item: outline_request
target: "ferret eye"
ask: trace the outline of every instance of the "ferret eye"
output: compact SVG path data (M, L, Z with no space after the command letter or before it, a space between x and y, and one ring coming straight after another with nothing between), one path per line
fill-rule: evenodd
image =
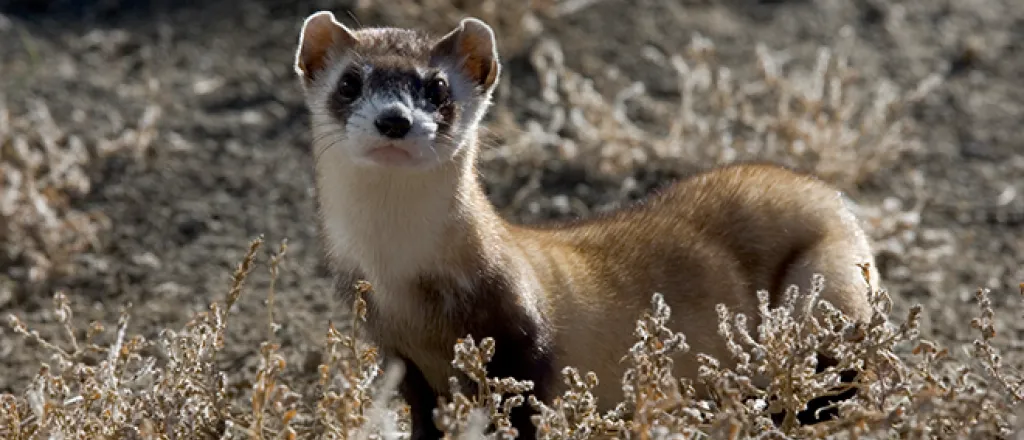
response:
M347 70L342 76L339 82L337 93L343 98L347 100L354 100L359 97L362 90L362 78L358 71L354 70Z
M442 78L435 78L430 80L426 88L426 98L434 106L439 107L447 103L450 97L448 83Z

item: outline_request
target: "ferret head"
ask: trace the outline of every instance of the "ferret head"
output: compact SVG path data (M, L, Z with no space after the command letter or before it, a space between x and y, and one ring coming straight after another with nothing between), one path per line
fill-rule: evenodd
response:
M352 30L337 21L329 11L311 14L304 22L295 59L295 69L301 81L312 116L316 149L339 149L340 155L330 155L336 160L345 160L362 167L397 168L428 170L453 159L470 146L471 138L489 103L500 73L494 33L486 23L472 18L463 19L456 28L443 36L433 37L413 30L394 28L367 28Z

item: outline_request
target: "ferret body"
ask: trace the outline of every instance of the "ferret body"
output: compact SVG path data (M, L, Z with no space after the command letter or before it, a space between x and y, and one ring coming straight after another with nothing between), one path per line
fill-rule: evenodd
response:
M438 437L430 412L456 372L451 365L454 343L467 335L495 338L497 355L487 367L491 376L533 380L536 397L547 400L563 391L560 370L567 365L596 373L601 381L595 393L603 410L621 400L622 358L634 340L634 324L650 306L653 292L661 292L672 310L671 329L684 333L691 352L676 358L676 376L696 377L696 353L706 353L726 362L731 359L717 330L716 304L725 303L732 310L757 318L757 290L766 289L776 297L793 283L806 290L814 273L825 275L824 298L855 320L868 320L871 312L859 263L874 266L867 239L836 190L813 178L770 165L735 165L708 171L678 182L634 206L591 219L540 226L515 225L498 216L476 177L477 130L501 71L492 30L480 20L465 19L451 32L438 38L399 28L348 29L325 11L306 18L296 56L296 70L304 87L312 121L320 225L329 261L347 292L355 279L367 279L374 289L368 297L368 334L387 356L404 360L407 372L399 391L411 408L414 439ZM526 409L514 411L513 422L523 438L532 438L535 432Z

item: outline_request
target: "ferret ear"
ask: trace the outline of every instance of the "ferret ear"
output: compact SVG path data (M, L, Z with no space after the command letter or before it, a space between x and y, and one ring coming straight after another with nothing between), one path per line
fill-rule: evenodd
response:
M328 11L319 11L306 18L302 27L296 56L294 69L302 80L304 85L309 85L317 75L327 67L328 57L332 50L343 51L355 45L358 41L352 31L336 20L333 14Z
M435 45L432 51L432 63L436 63L441 59L447 59L454 62L457 67L473 81L485 90L491 89L498 80L501 69L498 56L495 35L491 27L481 20L474 18L465 18L460 23L458 27L441 38Z

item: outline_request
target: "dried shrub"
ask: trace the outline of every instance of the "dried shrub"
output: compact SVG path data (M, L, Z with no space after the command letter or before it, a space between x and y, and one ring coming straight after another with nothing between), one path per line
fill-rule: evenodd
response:
M649 50L645 56L664 69L663 76L676 77L679 93L675 100L651 97L641 81L608 96L597 89L594 81L568 65L560 44L552 38L541 39L530 52L530 62L537 73L540 86L539 92L515 102L522 115L501 114L500 105L491 131L497 140L480 154L487 169L507 179L509 174L532 176L510 199L513 206L527 204L529 215L545 210L557 215L584 215L619 203L623 197L661 182L638 181L638 171L649 177L681 175L698 168L742 161L768 160L813 173L848 192L898 161L905 153L921 149L908 112L942 81L938 73L922 79L916 88L905 92L886 80L859 77L849 58L849 47L857 42L848 27L835 47L820 47L816 61L810 68L773 52L763 45L755 47L756 65L725 65L717 59L713 41L696 33L682 53L664 54ZM608 195L572 194L588 202L558 200L566 195L542 195L541 174L529 170L564 169L567 163L585 170L590 185L609 187Z
M791 288L782 303L771 307L763 291L758 316L748 317L719 304L720 334L727 341L733 359L716 359L697 352L702 365L698 378L673 377L671 354L689 350L684 335L670 328L671 311L658 293L652 296L652 309L637 320L635 345L625 354L627 368L620 380L624 399L612 410L600 415L590 391L602 379L569 366L562 373L566 391L548 403L522 396L532 389L532 382L487 376L487 364L499 348L490 337L476 343L471 334L456 344L453 364L474 387L465 395L460 379L452 378L452 398L439 400L436 418L448 438L515 438L508 412L527 403L539 412L534 418L540 438L726 438L878 438L887 437L924 438L1005 437L1019 429L1017 414L1024 399L1024 380L1017 369L1004 364L995 340L994 313L986 290L977 291L980 316L971 323L980 336L973 344L973 359L960 359L918 333L921 307L913 307L900 325L890 322L891 301L885 290L869 289L874 315L867 324L855 324L818 296L828 281L816 276L808 293ZM129 305L111 335L100 322L90 324L83 333L75 329L71 304L63 293L56 293L54 310L68 340L61 344L37 334L16 317L9 317L12 328L52 354L53 362L44 365L22 395L0 395L0 433L5 438L67 437L78 438L400 438L405 415L392 404L402 372L402 365L382 365L375 348L359 339L360 322L365 319L365 285L358 286L349 335L329 326L317 391L304 394L292 390L280 377L287 367L271 332L258 349L261 362L247 399L228 388L232 373L216 363L224 348L229 310L240 297L262 241L256 239L239 265L224 301L215 303L179 331L165 330L156 342L128 333ZM836 419L815 425L798 425L793 417L812 398L836 393L842 370L858 371L856 397L836 403ZM817 372L815 353L825 353L840 362ZM713 390L711 399L696 398L695 385ZM273 281L285 247L269 263ZM270 308L267 327L275 327ZM272 308L273 286L266 302ZM773 415L786 413L778 423Z
M137 127L124 130L118 138L93 141L74 133L69 133L56 123L44 103L35 101L28 115L13 118L4 100L0 97L0 267L6 268L0 275L0 298L8 283L2 282L5 277L13 283L39 285L53 277L71 274L82 263L76 259L81 253L98 248L101 233L111 227L110 220L101 212L78 209L73 203L92 192L91 172L101 163L116 154L143 155L156 135L155 126L160 116L159 107L151 107L140 119Z
M101 323L92 323L81 341L73 325L72 310L64 293L55 294L55 313L66 332L69 350L29 329L17 316L8 317L13 330L36 342L53 356L53 363L44 365L22 396L5 394L0 399L0 437L13 439L44 438L352 438L369 434L369 428L388 427L390 414L380 410L387 401L373 402L376 396L388 397L396 386L399 372L389 368L382 376L375 350L329 326L326 361L319 366L319 392L303 396L291 390L279 377L287 366L271 336L257 348L261 360L247 400L228 387L230 372L216 361L225 348L228 312L243 293L245 280L255 265L256 255L263 239L254 240L235 272L226 297L195 317L179 331L165 329L157 342L128 334L129 315L126 308L113 335L107 335ZM279 262L285 246L270 262L272 280L276 279ZM355 314L353 336L363 316ZM268 293L268 305L272 305L273 290ZM109 343L96 341L106 335ZM273 329L272 313L267 313Z
M730 343L731 360L699 355L703 366L697 378L673 377L671 353L689 350L684 335L670 329L671 311L655 292L650 312L637 319L635 344L624 354L627 368L622 377L604 379L570 366L561 372L568 389L549 403L521 397L532 385L507 378L486 377L487 364L499 348L492 339L467 336L456 344L453 365L475 385L475 393L464 391L454 379L451 398L439 402L438 419L448 437L469 439L514 436L507 414L513 406L535 407L539 435L545 439L626 438L1005 438L1020 434L1024 375L1003 359L988 291L978 290L979 317L970 324L980 334L967 351L950 350L919 335L920 307L911 307L901 323L891 321L892 302L884 290L869 291L875 313L867 326L856 326L829 305L813 301L828 280L816 279L810 292L789 291L784 302L771 308L762 294L758 316L744 316L719 306L720 334ZM463 15L476 15L495 25L506 57L527 50L542 87L537 99L527 99L525 121L499 114L494 128L504 145L484 151L484 162L511 169L572 162L587 169L591 178L630 189L636 169L674 172L687 165L769 158L812 171L847 189L891 165L903 153L918 147L904 112L938 83L936 77L926 77L916 89L905 93L884 82L863 83L841 47L821 50L812 69L793 69L765 47L757 46L757 78L739 78L740 68L720 65L709 40L697 35L683 53L649 56L678 79L680 94L673 103L649 98L639 82L608 99L586 77L568 67L558 43L541 39L540 17L556 18L590 4L588 0L544 1L522 3L427 1L393 6L362 0L357 10L397 25L424 24L444 30ZM248 350L261 360L250 389L240 393L226 386L242 378L217 362L224 350L229 311L243 293L246 278L256 264L257 239L239 266L225 298L179 330L165 330L155 342L129 333L130 304L111 333L99 322L78 329L66 294L54 295L54 308L66 340L42 336L14 316L9 325L52 356L22 393L0 395L0 438L43 438L402 438L407 415L395 406L402 365L383 365L375 348L359 338L367 286L360 286L346 333L329 324L315 391L299 393L284 381L286 347L274 342L274 282L284 247L271 259L267 341ZM41 104L28 118L14 120L0 107L0 265L11 268L5 276L34 282L73 268L74 255L91 246L107 223L102 214L75 211L72 201L90 192L87 168L112 152L143 152L152 140L156 110L144 116L138 128L110 141L88 142L59 128ZM880 210L862 209L883 252L913 257L922 244L944 245L939 231L918 230L921 202L909 209L887 201ZM838 418L812 427L795 424L791 416L813 397L836 392L841 370L857 370L857 397L837 404ZM624 398L612 411L598 413L591 390L601 380L620 380ZM905 276L930 277L934 270L922 255L900 272ZM516 196L516 203L539 199L540 180L531 180ZM830 353L840 364L816 372L814 352ZM713 399L697 399L695 386L713 389ZM641 110L650 121L632 116ZM846 32L845 48L855 40ZM7 283L0 279L0 299Z

